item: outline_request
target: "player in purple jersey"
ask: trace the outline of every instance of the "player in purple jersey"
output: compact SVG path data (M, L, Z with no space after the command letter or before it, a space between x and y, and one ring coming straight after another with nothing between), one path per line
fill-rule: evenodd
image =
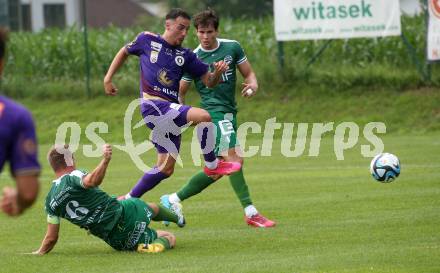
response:
M147 127L153 130L152 140L158 152L157 165L146 173L142 177L131 191L123 198L139 197L153 188L163 180L172 175L180 147L181 135L181 129L188 123L196 125L201 123L205 126L197 126L198 137L204 155L205 165L204 172L209 175L228 175L239 170L241 166L238 162L226 162L217 158L213 150L215 141L210 115L206 110L179 104L178 99L179 82L185 72L201 80L208 87L214 87L220 80L222 74L228 69L228 65L223 61L213 64L213 72L209 72L208 65L200 61L190 49L180 47L188 32L190 24L190 16L184 11L180 9L172 9L166 16L165 31L162 35L146 32L140 33L134 41L121 48L113 60L104 79L104 86L106 94L114 96L118 90L112 82L112 77L125 61L129 55L135 55L139 57L140 63L140 78L141 112Z
M26 108L3 96L0 96L0 173L3 169L4 164L8 161L10 166L11 173L16 183L16 188L10 187L4 187L0 202L1 210L9 216L17 216L24 212L24 210L32 205L37 198L39 187L38 177L40 172L40 166L37 159L37 146L35 130L33 120L31 114ZM7 36L6 31L0 28L0 78L3 70Z

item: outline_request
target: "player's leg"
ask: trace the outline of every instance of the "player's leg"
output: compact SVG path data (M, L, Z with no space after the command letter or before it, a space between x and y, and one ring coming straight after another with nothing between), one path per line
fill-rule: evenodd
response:
M211 122L211 118L209 113L205 110L200 108L191 107L187 113L186 120L187 122L191 122L195 125L200 125L196 127L198 139L203 153L206 168L205 166L204 172L208 175L228 175L239 170L241 166L235 162L226 162L217 159L214 149L215 147L215 125Z
M204 172L199 172L190 178L188 182L178 191L174 193L167 195L163 195L161 198L161 203L165 206L169 208L174 204L178 203L191 197L201 192L217 180L223 176L219 175L208 175ZM223 113L219 114L213 113L209 113L212 124L216 128L212 130L215 134L215 147L214 151L217 152L220 141L221 142L222 135L221 133L223 129L219 127L222 123L218 121L223 120ZM192 108L194 111L194 113L200 113L200 117L204 115L209 112L202 109L196 108ZM193 122L199 122L202 120L207 120L207 118L203 119L196 120L197 115L195 115L193 119L196 121ZM168 224L165 222L166 226Z
M174 155L173 157L172 154L166 153L158 153L157 158L156 166L148 171L141 177L137 183L132 189L124 198L129 198L133 197L137 198L141 197L144 193L149 191L159 184L163 180L169 177L173 174L176 160ZM158 148L159 152L165 151L159 148Z
M152 130L152 141L158 153L156 166L151 169L142 176L132 190L126 196L121 198L140 197L146 192L152 189L162 181L172 175L174 170L175 162L180 149L181 137L180 135L182 126L186 124L185 119L190 106L183 106L165 101L157 100L143 100L141 107L141 113L147 127Z
M245 220L249 225L261 227L272 227L276 223L266 218L259 213L253 204L251 199L249 189L243 173L243 166L244 161L241 155L242 153L238 142L236 133L238 128L236 116L235 114L225 113L212 113L211 115L217 119L221 133L218 148L218 154L226 161L239 162L242 166L242 168L237 172L229 176L230 183L245 212Z
M230 182L231 185L245 212L245 219L247 223L252 226L259 227L273 227L276 223L273 221L268 219L258 212L258 211L253 204L250 196L249 189L244 176L243 171L243 165L244 161L240 154L240 149L238 145L237 147L228 149L227 153L223 153L223 158L227 161L241 162L242 168L237 172L229 176Z
M185 220L181 206L181 204L175 204L169 209L162 205L163 204L148 203L148 206L152 209L154 213L152 217L152 220L157 221L166 221L175 223L180 227L184 227L185 225Z

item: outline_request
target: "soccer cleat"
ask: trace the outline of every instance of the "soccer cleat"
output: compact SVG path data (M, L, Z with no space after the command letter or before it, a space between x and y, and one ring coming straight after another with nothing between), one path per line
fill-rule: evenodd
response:
M210 169L205 166L204 169L205 174L209 176L214 175L229 175L240 170L242 165L238 162L227 162L223 160L219 160L218 163L217 168L213 169Z
M245 216L245 220L248 225L255 227L267 228L268 227L273 227L277 224L275 222L268 219L258 213L250 217Z
M162 195L160 199L160 203L165 207L169 209L178 216L178 221L176 224L180 227L184 227L186 223L185 224L185 219L183 213L182 205L179 203L173 203L169 202L169 195ZM164 226L167 226L171 223L168 221L163 221Z
M185 219L183 214L183 210L182 208L183 206L179 203L174 203L172 204L171 205L171 211L173 211L178 217L178 222L176 224L181 228L183 228L185 225L186 224Z
M169 195L164 195L160 197L160 203L165 207L171 210L171 203L169 201ZM169 226L170 222L168 221L162 221L162 222L165 226Z
M159 253L164 251L165 249L165 248L162 244L154 243L152 244L139 244L137 248L137 252L142 253Z

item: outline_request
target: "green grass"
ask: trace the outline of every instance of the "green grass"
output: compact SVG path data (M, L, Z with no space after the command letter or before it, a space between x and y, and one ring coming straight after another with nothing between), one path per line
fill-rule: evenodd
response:
M366 140L361 140L356 146L345 153L345 160L337 161L333 151L333 142L331 138L323 139L319 157L302 156L294 158L284 158L280 152L280 140L275 140L272 157L258 156L246 159L245 172L254 202L264 214L276 220L278 224L276 228L268 230L250 228L245 225L241 209L227 180L224 178L201 194L184 202L188 225L183 229L172 226L167 229L175 233L178 239L174 250L158 255L146 255L116 252L98 239L91 236L66 221L62 222L60 239L53 252L44 257L27 256L22 254L37 249L46 229L43 201L52 177L47 164L43 159L42 189L37 204L22 217L13 220L0 214L1 231L0 242L0 267L2 272L440 272L440 236L438 230L440 223L439 155L440 151L439 133L430 136L394 135L383 137L385 149L398 155L402 163L402 175L392 184L382 184L374 181L369 174L368 169L370 158L361 157L360 146ZM112 194L126 193L141 175L127 155L115 149L114 156L102 188ZM144 200L157 201L161 194L176 191L199 167L193 166L189 152L189 142L184 142L182 156L185 168L176 167L175 175L144 196ZM78 152L78 165L91 169L98 163L98 158L86 158ZM152 152L142 157L148 164L152 164L155 158ZM3 173L2 185L10 183L9 178ZM46 153L48 146L43 144L40 148L42 155ZM261 145L261 140L254 139L248 144ZM163 228L159 223L153 223L153 228Z

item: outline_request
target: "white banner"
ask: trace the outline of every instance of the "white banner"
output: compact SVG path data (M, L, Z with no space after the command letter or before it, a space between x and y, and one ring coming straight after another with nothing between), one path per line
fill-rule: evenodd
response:
M274 0L274 7L275 30L277 41L327 39L350 38L367 37L396 36L401 34L400 11L399 0Z
M428 0L429 4L429 16L427 49L427 57L429 61L440 61L440 0Z

